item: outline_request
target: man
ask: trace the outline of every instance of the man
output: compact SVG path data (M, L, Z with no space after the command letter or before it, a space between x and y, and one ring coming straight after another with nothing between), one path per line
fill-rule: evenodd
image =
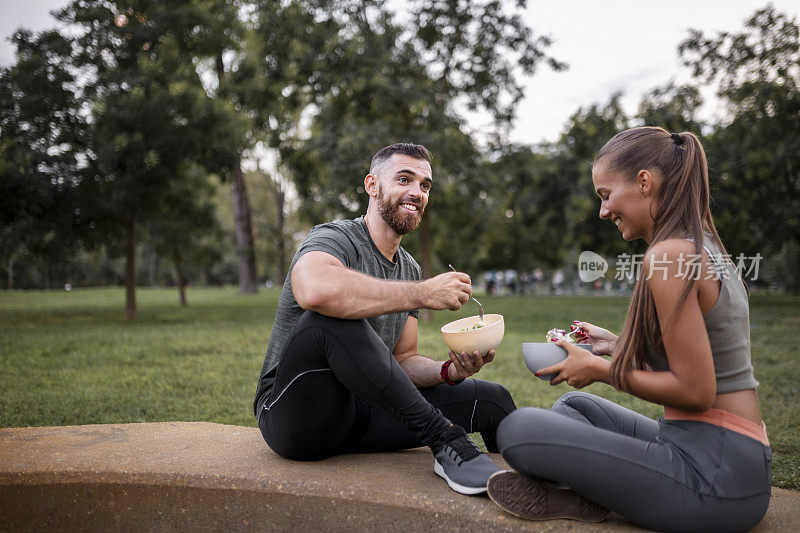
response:
M382 149L374 156L363 186L370 197L366 216L313 227L295 255L282 290L254 404L259 426L267 444L280 456L298 460L317 459L343 453L395 450L428 445L435 455L434 470L456 491L472 495L485 492L487 479L498 467L468 439L464 429L481 432L488 449L497 452L495 433L499 422L516 407L508 391L499 384L467 378L493 359L494 353L453 354L444 363L418 355L418 308L458 310L472 295L469 275L451 271L421 282L420 266L400 245L402 236L419 226L433 182L428 151L422 145L396 144Z

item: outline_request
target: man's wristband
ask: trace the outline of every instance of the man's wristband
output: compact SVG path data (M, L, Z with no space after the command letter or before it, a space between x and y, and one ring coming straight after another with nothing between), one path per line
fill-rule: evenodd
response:
M452 386L460 383L464 380L454 381L450 378L448 374L448 370L450 366L453 362L452 360L446 360L442 365L440 373L445 383Z

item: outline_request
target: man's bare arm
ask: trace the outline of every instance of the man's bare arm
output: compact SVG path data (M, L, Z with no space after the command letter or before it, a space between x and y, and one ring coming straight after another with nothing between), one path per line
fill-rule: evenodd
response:
M440 374L442 362L433 360L418 353L418 322L416 318L409 316L403 329L393 352L393 356L412 382L417 387L428 387L445 382Z
M294 265L291 275L291 285L296 300L302 308L337 318L354 319L368 318L394 312L407 311L420 308L457 310L471 295L470 277L464 273L450 272L419 282L381 280L347 268L335 257L323 251L314 251L304 254Z
M436 361L418 353L418 321L413 316L409 316L393 352L393 356L415 386L420 387L430 387L444 382L441 375L442 361ZM483 365L492 361L495 356L493 349L484 357L477 351L470 356L464 352L456 354L451 351L448 353L450 360L454 362L448 367L448 375L451 381L459 381L471 376L480 371Z

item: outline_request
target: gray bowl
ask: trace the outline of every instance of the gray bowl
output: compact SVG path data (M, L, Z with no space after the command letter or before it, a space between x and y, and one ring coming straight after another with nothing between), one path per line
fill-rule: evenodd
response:
M532 373L563 361L567 356L567 351L556 344L548 343L522 343L522 352L524 361L526 365ZM535 376L545 381L549 381L556 375L552 374ZM577 347L592 351L592 345L590 344L576 344Z

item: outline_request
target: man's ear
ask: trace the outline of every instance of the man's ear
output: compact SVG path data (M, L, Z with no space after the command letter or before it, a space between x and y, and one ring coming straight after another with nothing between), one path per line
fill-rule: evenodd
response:
M643 196L649 196L655 192L655 183L651 172L643 169L638 172L637 177L637 185L640 189Z
M367 174L364 180L364 186L365 190L370 197L376 197L378 194L378 178L372 174Z

